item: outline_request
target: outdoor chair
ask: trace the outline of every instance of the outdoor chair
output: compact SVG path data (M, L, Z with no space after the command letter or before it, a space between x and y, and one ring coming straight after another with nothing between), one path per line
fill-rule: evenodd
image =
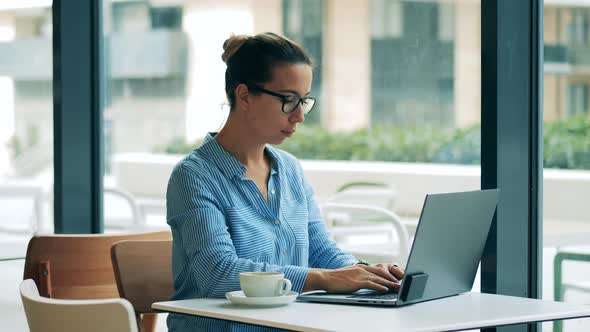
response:
M369 205L383 208L390 211L394 211L394 208L398 195L397 191L388 184L382 182L354 181L343 184L337 189L335 193L326 200L327 203L341 203L359 205ZM383 224L373 223L366 223L366 218L357 218L353 215L348 214L338 218L333 218L329 226L333 228L333 235L337 238L346 236L354 226L361 226L362 232L366 234L372 227L375 233L381 233L385 231ZM414 234L417 226L417 219L400 219L411 237Z
M105 186L103 191L105 208L104 210L105 216L105 227L109 228L132 229L132 228L139 229L145 226L145 219L140 210L133 195L121 188L111 187ZM126 214L120 215L114 212L121 210L128 212ZM110 207L107 205L109 204L113 205ZM124 204L125 208L121 208Z
M104 225L106 229L128 230L137 231L143 231L147 230L146 221L145 216L138 204L137 199L129 192L119 187L113 185L105 184L103 189L104 219ZM53 215L53 205L54 201L53 192L53 185L48 194L47 202L50 208L50 215ZM43 225L39 224L36 228L42 229Z
M397 191L385 183L375 182L349 182L344 184L337 189L335 194L328 198L327 202L336 203L345 203L365 205L376 205L389 210L393 210L397 197Z
M130 303L124 299L72 300L64 300L41 297L33 280L28 278L21 283L19 289L30 332L100 332L104 331L115 332L137 332L137 327L133 313L133 309Z
M364 259L373 263L382 262L396 262L403 266L409 253L410 239L405 226L399 217L394 212L378 206L339 203L325 203L320 206L322 213L324 219L328 225L335 225L334 219L362 220L362 225L357 225L353 227L332 226L330 230L340 248L360 259ZM375 237L385 235L386 239L380 242L372 240L370 243L355 243L349 239L353 236L359 236L361 235L367 235Z
M565 247L557 248L557 252L554 261L554 301L564 301L566 291L569 290L590 294L590 280L579 282L563 282L563 263L566 261L573 261L590 263L590 246L567 246ZM563 321L555 321L553 324L553 332L561 332L563 329Z

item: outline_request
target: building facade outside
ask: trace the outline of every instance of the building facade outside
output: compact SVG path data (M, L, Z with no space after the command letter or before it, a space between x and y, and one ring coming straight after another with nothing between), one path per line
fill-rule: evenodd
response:
M480 122L480 7L478 1L330 0L190 0L104 1L104 8L106 100L104 113L107 172L111 155L118 153L159 151L174 141L190 142L220 128L227 114L223 85L224 64L220 60L221 44L230 33L252 34L265 31L281 32L301 43L311 52L316 64L312 93L320 97L318 108L307 121L337 133L379 125L403 127L427 124L442 128L465 128ZM34 7L23 10L0 10L0 101L2 127L0 160L1 174L12 172L27 176L50 166L52 132L51 11L50 2L44 7ZM546 2L544 23L545 47L544 119L550 121L589 111L590 69L590 2L578 1L576 6L555 0Z

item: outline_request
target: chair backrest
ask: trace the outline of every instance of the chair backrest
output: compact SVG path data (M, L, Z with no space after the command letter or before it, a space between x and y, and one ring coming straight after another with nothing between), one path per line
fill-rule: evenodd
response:
M153 302L167 301L173 294L172 253L172 240L152 241L138 241L134 240L118 242L111 249L112 261L120 296L130 301L137 314L152 313L157 312L150 308Z
M121 188L115 187L104 186L103 190L104 198L104 222L105 226L113 229L117 228L140 227L145 219L141 214L141 213L135 198L128 192ZM119 206L121 203L128 206L129 215L124 214L123 217L119 215L121 208L109 209L108 204L116 205L118 202ZM118 213L113 215L109 215L109 211L117 211Z
M388 210L393 210L397 196L397 191L388 185L389 184L374 182L349 182L340 187L337 192L327 199L326 202L335 203L353 204L364 205L369 205L382 207Z
M65 300L44 298L39 295L35 282L31 279L26 279L21 283L19 288L30 332L76 332L80 331L91 332L107 331L114 332L138 332L132 305L126 299L75 300Z
M46 235L33 237L29 242L25 263L24 279L33 279L37 285L41 296L50 298L65 299L94 299L115 298L119 297L110 256L110 248L114 243L128 239L146 240L171 239L171 233L167 231L126 234L65 235Z
M399 241L399 251L400 257L408 257L410 246L410 239L407 231L400 217L391 211L377 206L339 203L325 203L320 206L324 218L328 224L332 224L329 220L333 214L339 217L350 215L366 217L367 224L371 223L384 222L390 223L397 234ZM334 231L335 227L330 231Z

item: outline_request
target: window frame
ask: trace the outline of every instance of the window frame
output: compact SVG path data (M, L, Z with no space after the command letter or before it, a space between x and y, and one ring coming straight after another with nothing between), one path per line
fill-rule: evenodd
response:
M103 49L102 22L102 1L76 1L54 0L52 5L53 25L54 156L54 230L56 234L71 233L85 234L90 233L104 233L103 215L103 146L102 127L104 79L102 67Z
M481 189L500 188L500 199L482 259L481 292L533 298L542 298L542 189L543 169L542 124L543 4L543 0L513 1L509 0L487 1L481 0L482 65L482 140ZM535 323L485 329L481 331L541 331L541 323Z
M541 298L542 213L542 74L543 55L542 48L543 2L539 0L517 1L507 0L489 1L481 0L482 74L482 139L481 188L501 188L500 202L482 260L482 292ZM55 0L53 4L54 30L54 73L55 227L56 233L100 233L104 231L102 212L103 175L102 98L104 82L102 67L102 10L100 1L86 2ZM484 329L484 331L540 331L540 324Z

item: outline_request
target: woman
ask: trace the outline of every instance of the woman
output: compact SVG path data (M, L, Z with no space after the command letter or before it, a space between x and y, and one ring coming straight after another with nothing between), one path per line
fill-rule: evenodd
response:
M207 135L202 146L183 159L174 169L169 182L167 194L167 219L173 234L173 265L175 294L173 299L182 299L204 297L223 297L226 292L240 290L239 273L247 271L281 271L292 281L294 292L325 290L331 292L350 292L363 288L385 291L398 288L403 272L393 264L360 265L354 257L340 250L330 238L315 201L312 188L306 180L299 162L291 155L267 144L278 145L296 132L297 126L313 108L315 100L310 94L312 79L312 61L300 46L284 37L271 33L264 33L253 36L232 36L224 44L223 61L227 64L225 89L231 110L226 123L220 132ZM216 330L249 330L253 326L217 321L204 318L170 314L168 324L171 331Z

